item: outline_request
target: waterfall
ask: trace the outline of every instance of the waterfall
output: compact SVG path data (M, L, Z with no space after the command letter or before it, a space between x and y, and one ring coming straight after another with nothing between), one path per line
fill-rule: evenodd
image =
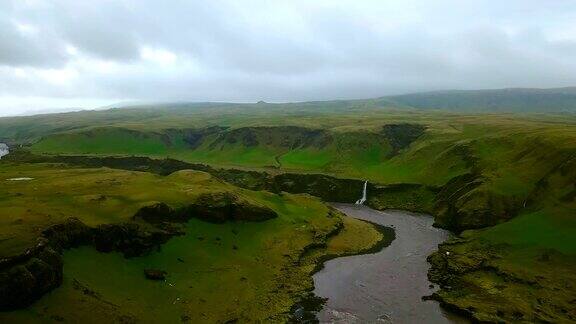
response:
M368 181L365 181L364 184L363 189L363 193L362 197L358 200L356 202L357 205L363 205L367 198L367 187Z
M9 147L4 143L0 143L0 159L4 156L8 154L9 152Z

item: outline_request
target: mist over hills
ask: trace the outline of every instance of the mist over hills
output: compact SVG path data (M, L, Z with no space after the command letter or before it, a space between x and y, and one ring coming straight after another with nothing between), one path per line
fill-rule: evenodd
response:
M483 90L452 90L395 95L369 99L335 100L282 103L269 103L261 101L254 103L198 102L124 102L96 109L67 112L51 112L47 114L24 116L0 117L0 140L11 142L28 141L51 133L104 125L135 124L163 125L167 127L201 127L195 124L208 116L237 119L243 116L249 121L251 115L276 119L278 114L293 117L313 114L354 113L373 111L436 111L448 113L554 113L576 113L576 87L542 89L530 88L518 88Z
M419 109L436 109L460 112L572 112L576 111L576 87L566 87L564 88L552 88L548 89L530 88L515 88L480 90L455 90L428 92L384 97L384 98L396 103Z
M261 101L257 103L258 107L273 106L291 108L327 108L340 109L364 107L373 108L386 108L434 110L439 110L468 113L497 112L538 113L576 112L576 87L565 87L561 88L514 88L471 90L448 90L425 92L418 92L399 95L393 95L367 99L335 100L328 100L286 103L269 103ZM186 102L161 103L121 104L108 106L111 108L159 107L168 108L178 108L183 109L195 107L213 107L231 105L238 107L251 107L255 105L251 103Z
M270 103L262 101L255 103L207 102L178 101L164 102L126 101L90 110L106 114L106 111L121 109L126 110L176 110L183 111L191 109L208 108L221 108L232 109L253 108L260 109L283 108L298 110L328 110L333 109L340 110L366 108L382 108L436 110L466 113L488 113L503 112L526 113L549 113L576 112L576 87L564 87L562 88L516 88L469 90L447 90L424 92L419 92L366 99L334 100L326 100L299 102L277 103ZM30 117L38 118L38 115L87 113L81 108L31 110L25 113L14 116L0 116L0 119L7 118Z

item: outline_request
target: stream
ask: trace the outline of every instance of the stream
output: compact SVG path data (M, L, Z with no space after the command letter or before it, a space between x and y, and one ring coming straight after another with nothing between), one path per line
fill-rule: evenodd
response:
M426 260L427 256L437 249L437 245L449 238L450 232L432 227L434 219L430 216L401 211L390 211L380 212L361 205L333 204L337 209L349 216L394 228L397 236L390 246L374 254L350 256L334 259L327 262L324 269L314 274L315 294L328 299L324 307L317 315L321 323L469 323L464 319L447 313L434 301L422 301L421 297L432 294L437 287L431 288L427 276L429 265Z

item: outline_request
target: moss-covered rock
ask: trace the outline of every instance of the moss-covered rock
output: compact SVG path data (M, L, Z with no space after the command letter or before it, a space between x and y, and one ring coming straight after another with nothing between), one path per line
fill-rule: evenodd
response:
M37 247L26 259L13 265L6 263L0 270L0 310L3 311L26 307L42 296L44 294L61 285L62 281L63 264L61 255L47 245L42 244Z
M266 206L256 204L231 193L225 192L220 193L208 193L199 196L196 201L178 212L178 213L210 222L219 223L230 221L264 221L274 218L278 216L275 211Z
M574 258L556 252L544 251L542 255L532 255L527 258L523 255L516 256L511 254L525 254L527 251L517 250L505 245L493 245L473 238L463 239L456 238L441 244L438 251L428 257L431 267L428 276L431 281L439 284L441 289L430 297L439 301L443 307L466 316L478 322L503 323L516 322L525 323L541 322L568 323L576 320L576 312L573 306L576 296L571 284L576 277L573 271ZM525 264L520 267L515 263Z

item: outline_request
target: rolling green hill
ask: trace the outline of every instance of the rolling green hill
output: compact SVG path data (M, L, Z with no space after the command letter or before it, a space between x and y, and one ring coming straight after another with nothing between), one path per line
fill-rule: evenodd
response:
M456 90L408 94L369 99L303 102L299 103L261 103L251 104L227 103L173 103L132 106L95 111L86 111L45 115L0 118L0 140L15 143L28 143L50 134L92 127L118 126L137 127L148 124L160 129L171 128L200 128L208 126L267 126L284 125L282 119L287 118L293 125L297 119L298 125L313 128L317 128L321 122L323 126L338 124L339 119L346 117L355 120L374 115L387 116L416 114L416 118L422 113L418 110L435 110L456 113L553 113L558 115L552 118L548 115L547 120L575 121L574 116L563 113L576 111L576 88L536 89L516 89L480 90ZM543 119L536 115L531 118ZM347 123L348 127L354 123Z
M452 258L440 253L432 257L434 280L446 288L435 296L444 303L465 311L478 320L511 321L522 314L531 320L560 321L576 315L569 311L569 301L576 299L574 288L566 286L563 294L554 294L554 290L571 281L576 258L576 217L576 186L576 116L569 114L462 113L418 110L409 108L420 104L407 102L402 105L393 102L405 97L358 101L319 102L294 104L184 104L10 119L0 119L0 137L10 143L24 143L24 150L41 157L77 156L98 158L139 156L162 160L168 158L190 163L207 164L215 176L249 189L274 189L315 194L323 197L317 174L334 177L333 183L366 180L370 181L368 204L377 209L396 208L433 213L437 225L451 230L462 236L441 246L441 252L452 252ZM457 93L458 100L447 109L466 110L464 103L472 96L476 105L504 111L535 107L514 99L517 95L540 106L545 104L529 96L558 96L553 90L506 90L504 95L490 91L478 96L493 95L510 104L510 109L489 105L472 93ZM508 304L515 312L502 312L498 305ZM426 108L433 108L442 101L426 101ZM539 299L546 305L539 311L533 306ZM561 95L570 98L572 89L564 89ZM308 174L312 176L298 178L291 174ZM525 300L514 299L519 294L526 296ZM550 111L557 111L558 106L551 105Z

